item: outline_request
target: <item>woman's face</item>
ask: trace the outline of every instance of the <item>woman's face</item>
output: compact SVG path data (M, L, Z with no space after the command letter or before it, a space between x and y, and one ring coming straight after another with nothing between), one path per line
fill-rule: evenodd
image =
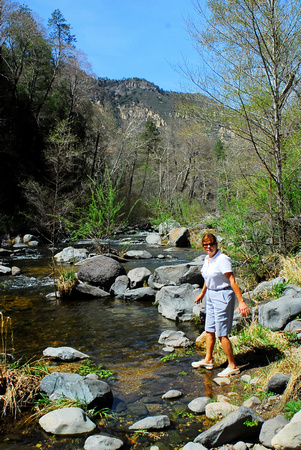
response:
M217 252L217 244L211 239L209 238L204 241L206 242L203 242L203 247L205 251L209 256L209 258L212 258Z

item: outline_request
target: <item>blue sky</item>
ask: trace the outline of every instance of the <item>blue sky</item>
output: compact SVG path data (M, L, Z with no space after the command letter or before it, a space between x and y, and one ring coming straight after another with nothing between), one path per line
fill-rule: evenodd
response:
M194 8L191 0L27 0L23 0L25 4L42 19L45 27L53 11L58 8L72 29L72 33L77 37L76 47L87 55L87 60L91 63L93 71L98 77L106 77L112 79L119 79L131 77L144 78L165 90L178 91L183 91L185 81L175 69L184 58L195 63L197 57L183 21L194 14Z

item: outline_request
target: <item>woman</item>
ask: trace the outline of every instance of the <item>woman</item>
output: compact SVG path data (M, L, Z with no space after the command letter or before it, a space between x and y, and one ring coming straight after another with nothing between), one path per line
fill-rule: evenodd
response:
M204 279L204 284L201 292L194 302L198 303L202 301L207 291L206 304L206 318L205 322L206 340L206 355L203 360L191 363L193 368L202 367L209 370L213 370L213 353L216 337L217 336L228 359L228 367L217 375L221 377L225 377L239 373L240 371L235 362L232 346L228 336L231 332L234 312L235 295L239 304L238 311L244 317L248 316L249 311L234 277L232 270L232 263L230 258L219 251L217 245L217 240L215 235L211 233L205 233L202 239L202 244L204 249L207 254L201 272Z

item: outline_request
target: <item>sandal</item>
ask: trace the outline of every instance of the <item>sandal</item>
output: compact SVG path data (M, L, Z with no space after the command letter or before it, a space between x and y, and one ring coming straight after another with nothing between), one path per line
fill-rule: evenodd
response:
M233 375L239 374L240 373L240 369L238 368L233 368L227 367L227 368L222 371L223 372L218 373L218 377L227 377Z
M208 363L203 360L200 361L192 362L192 364L191 364L193 368L204 368L208 370L212 370L214 366L213 365L212 363Z

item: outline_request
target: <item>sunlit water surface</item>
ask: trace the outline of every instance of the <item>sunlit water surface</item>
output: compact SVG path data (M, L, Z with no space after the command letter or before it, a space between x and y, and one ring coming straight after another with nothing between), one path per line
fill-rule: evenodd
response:
M183 330L188 338L194 341L200 331L192 322L176 323L165 318L159 314L155 305L144 302L131 302L113 298L82 301L65 301L47 298L46 294L54 291L53 281L51 277L51 251L44 253L40 251L25 255L21 253L7 258L8 265L16 265L22 269L22 275L17 277L2 277L0 281L1 311L12 319L15 353L17 359L23 357L37 359L42 357L43 350L48 347L70 346L89 355L95 364L113 372L114 376L107 381L111 387L114 398L112 410L115 416L108 418L96 418L98 428L91 434L104 433L120 438L124 443L123 449L149 449L153 444L162 449L177 449L194 439L207 426L203 422L203 417L191 413L187 406L190 401L199 396L215 396L218 388L212 381L216 373L191 369L191 362L200 356L198 350L193 347L189 352L183 351L178 358L167 362L160 359L166 355L157 341L164 330ZM73 437L57 437L46 434L37 424L22 426L19 420L14 421L10 419L5 421L0 440L0 450L4 449L13 450L27 448L82 449L87 436ZM158 266L183 263L198 256L198 252L187 249L177 249L170 253L170 259L159 260L156 255L162 254L162 248L145 248L153 254L152 260L130 261L124 264L126 271L139 266L148 267L152 272ZM137 434L128 430L129 425L149 415L167 414L171 420L171 425L168 429L157 432ZM162 400L162 395L170 389L178 389L184 394L178 400ZM137 242L135 249L144 249L143 244Z

